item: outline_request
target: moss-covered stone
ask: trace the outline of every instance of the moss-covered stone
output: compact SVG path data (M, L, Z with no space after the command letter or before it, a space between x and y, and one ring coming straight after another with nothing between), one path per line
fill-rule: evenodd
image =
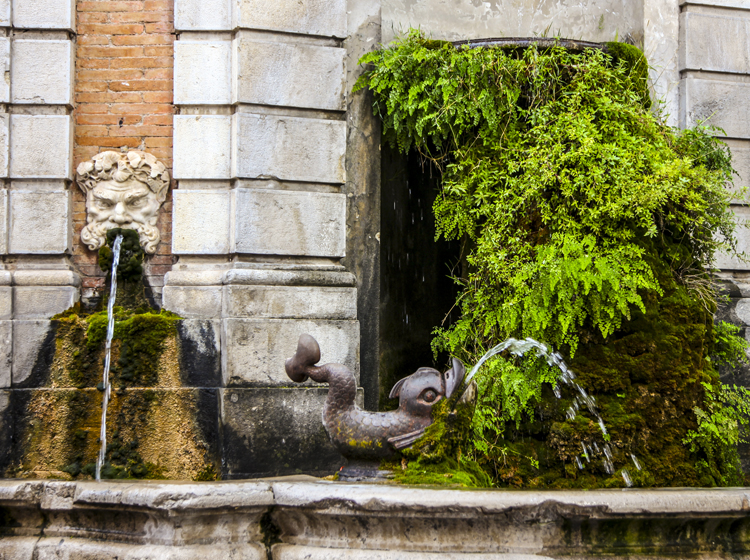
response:
M106 456L102 471L102 478L164 478L205 480L218 478L218 395L214 389L184 388L181 381L177 325L180 318L172 313L152 309L145 305L141 276L143 255L136 232L123 230L123 260L118 275L118 295L114 309L115 325L111 351L110 381L113 389L108 407ZM14 408L16 441L6 476L72 478L93 477L99 448L103 389L102 379L108 318L106 310L85 315L78 306L54 317L56 336L52 364L35 389L14 396ZM111 264L111 254L106 246L100 253L100 263L104 268ZM115 235L110 232L107 242L112 243Z

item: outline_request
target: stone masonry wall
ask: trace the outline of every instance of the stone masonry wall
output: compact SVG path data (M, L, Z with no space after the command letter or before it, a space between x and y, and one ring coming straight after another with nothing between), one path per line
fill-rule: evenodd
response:
M170 168L172 164L174 33L173 0L79 0L77 4L78 32L75 74L75 133L74 166L104 150L140 149L153 154ZM77 187L73 192L74 260L82 276L82 296L85 300L98 296L104 285L104 275L97 265L97 255L80 243L80 232L86 222L85 197ZM156 254L148 259L146 273L156 301L160 302L164 274L170 269L173 262L171 251L171 192L160 213L159 226L162 236Z

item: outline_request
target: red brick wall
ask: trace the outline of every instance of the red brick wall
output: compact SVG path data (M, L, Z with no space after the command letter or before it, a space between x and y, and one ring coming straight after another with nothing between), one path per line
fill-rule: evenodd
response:
M138 149L152 153L171 169L173 126L173 0L77 0L77 45L75 87L75 166L103 150ZM80 232L85 224L85 199L80 190L74 187L74 261L83 277L83 298L89 298L99 293L104 284L103 273L96 264L97 255L80 243ZM171 252L171 191L161 210L159 221L161 243L155 255L148 258L146 273L157 290L174 261Z

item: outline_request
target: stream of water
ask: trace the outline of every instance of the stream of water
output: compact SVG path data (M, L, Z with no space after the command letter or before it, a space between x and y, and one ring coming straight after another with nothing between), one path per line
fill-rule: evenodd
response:
M110 293L107 306L107 315L108 319L105 352L105 359L103 375L103 387L104 391L102 409L102 418L100 432L100 439L101 445L97 460L95 477L97 482L101 480L101 469L105 459L106 449L107 445L106 438L106 431L107 411L111 390L109 379L111 356L111 348L114 331L114 307L117 290L117 268L119 264L120 250L123 237L118 234L113 245L113 257L111 273L111 282Z
M522 340L510 338L488 351L470 371L466 379L467 385L482 365L489 359L506 350L516 356L522 356L527 352L533 349L538 357L544 357L550 367L556 366L561 372L558 378L563 384L572 388L576 394L573 403L568 409L566 413L568 419L573 420L584 405L597 422L604 438L602 449L604 469L610 475L615 472L613 461L612 449L607 440L608 433L604 421L599 413L595 398L587 393L575 380L575 374L570 370L560 354L552 350L542 343L530 338ZM595 441L590 448L582 442L583 456L588 464L594 452L599 453L599 447ZM621 474L627 486L632 487L632 482L628 469L622 468ZM553 388L556 398L560 399L562 395L559 383ZM583 470L585 465L577 455L575 459L578 469ZM641 467L635 455L631 454L634 465L640 471Z

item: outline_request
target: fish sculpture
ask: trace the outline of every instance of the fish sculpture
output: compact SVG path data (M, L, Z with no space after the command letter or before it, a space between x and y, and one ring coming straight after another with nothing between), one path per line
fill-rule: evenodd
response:
M317 382L329 384L329 390L322 414L323 424L333 444L346 459L353 460L377 460L392 457L398 450L410 447L423 435L426 428L432 424L432 407L443 399L450 398L463 381L466 369L458 359L453 358L453 367L444 373L429 367L420 368L414 373L396 383L389 394L390 398L399 398L399 409L387 412L373 412L362 410L355 402L357 386L355 376L347 366L334 363L316 366L321 357L319 343L310 335L304 333L299 339L296 354L285 362L285 369L290 379L301 384L309 378Z

